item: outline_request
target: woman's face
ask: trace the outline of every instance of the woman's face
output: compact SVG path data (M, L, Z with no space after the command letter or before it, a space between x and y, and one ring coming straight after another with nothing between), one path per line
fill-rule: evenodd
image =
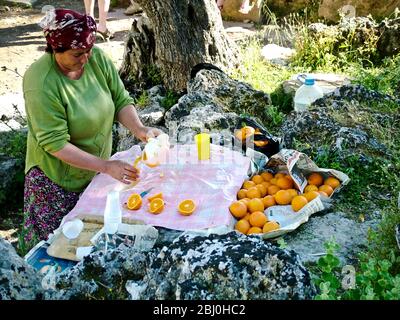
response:
M69 71L77 71L81 70L88 61L92 53L92 48L88 49L71 49L66 51L62 53L55 53L57 62L62 70Z

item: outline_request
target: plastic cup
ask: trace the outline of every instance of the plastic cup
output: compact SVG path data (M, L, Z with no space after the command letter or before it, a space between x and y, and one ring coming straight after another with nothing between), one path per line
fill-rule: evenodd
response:
M79 219L75 219L65 223L62 228L62 231L65 237L70 240L77 238L83 229L84 225L84 223Z
M206 133L201 133L194 136L197 147L198 155L198 159L201 160L205 160L210 159L210 135Z

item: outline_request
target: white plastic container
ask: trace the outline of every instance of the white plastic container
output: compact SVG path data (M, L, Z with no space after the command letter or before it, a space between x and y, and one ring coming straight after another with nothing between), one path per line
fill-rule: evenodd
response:
M110 234L114 234L117 232L119 224L122 223L122 213L120 204L119 191L112 191L108 193L107 198L106 205L104 213L104 229L106 233Z
M167 134L162 134L155 138L150 138L144 148L143 153L143 157L142 161L148 166L153 167L165 162L166 161L166 157L170 147L169 138Z
M294 99L294 110L297 112L301 112L306 111L313 102L318 99L323 97L323 90L319 86L315 84L315 79L309 76L305 79L305 83L297 89Z

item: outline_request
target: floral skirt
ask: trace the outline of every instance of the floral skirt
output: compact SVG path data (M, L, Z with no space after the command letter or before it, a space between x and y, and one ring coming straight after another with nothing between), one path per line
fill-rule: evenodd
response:
M33 239L46 240L49 234L58 228L62 219L76 204L79 198L80 193L67 191L49 179L38 167L34 167L25 175L24 196L24 208L25 222L24 226L26 231L25 241L30 241Z

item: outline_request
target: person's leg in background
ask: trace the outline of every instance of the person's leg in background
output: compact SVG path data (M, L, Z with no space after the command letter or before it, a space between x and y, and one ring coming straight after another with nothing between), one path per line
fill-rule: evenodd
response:
M105 40L109 38L113 38L113 34L108 30L107 25L107 18L110 5L110 0L98 0L99 17L97 27L97 34L99 35ZM84 0L86 14L92 16L94 19L94 0Z
M219 0L215 1L217 2L217 7L218 7L220 11L222 11L224 3L224 0Z
M109 33L108 29L107 28L107 18L110 5L110 0L98 0L99 12L99 16L98 31L101 33L105 34Z
M94 0L84 0L85 9L85 13L88 15L92 16L94 19Z

